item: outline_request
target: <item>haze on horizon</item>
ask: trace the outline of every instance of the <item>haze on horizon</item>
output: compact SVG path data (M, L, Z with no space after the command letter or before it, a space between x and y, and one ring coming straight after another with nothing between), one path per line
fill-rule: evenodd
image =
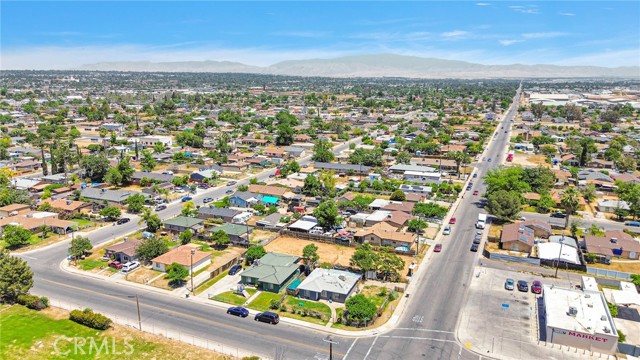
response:
M482 64L542 64L616 67L640 65L640 6L634 1L610 1L556 2L538 1L516 2L495 1L415 2L185 2L162 1L106 2L20 2L11 1L2 3L0 45L0 69L76 69L85 64L128 61L172 62L179 61L232 61L254 66L268 66L286 60L324 59L345 56L383 53L467 61Z

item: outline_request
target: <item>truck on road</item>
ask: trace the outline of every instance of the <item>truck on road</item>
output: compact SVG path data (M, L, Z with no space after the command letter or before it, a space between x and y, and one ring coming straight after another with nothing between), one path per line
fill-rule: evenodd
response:
M476 228L479 229L484 229L486 224L487 216L486 214L481 213L478 215L478 219L476 224Z

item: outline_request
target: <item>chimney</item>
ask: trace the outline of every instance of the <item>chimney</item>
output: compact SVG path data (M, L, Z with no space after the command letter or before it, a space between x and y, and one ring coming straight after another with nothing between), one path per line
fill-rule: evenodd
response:
M71 200L67 200L66 203L66 205L70 205L74 202Z

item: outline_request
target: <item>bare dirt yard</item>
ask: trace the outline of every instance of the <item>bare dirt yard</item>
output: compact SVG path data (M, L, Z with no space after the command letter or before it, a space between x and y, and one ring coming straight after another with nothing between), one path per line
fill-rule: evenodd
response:
M264 249L269 252L275 252L293 255L301 256L303 248L309 244L315 244L318 248L319 262L327 262L333 265L338 265L349 266L350 259L355 251L355 247L350 247L331 244L300 239L294 237L282 236L269 243ZM415 259L410 256L399 255L405 262L405 266L401 274L407 274L410 265Z

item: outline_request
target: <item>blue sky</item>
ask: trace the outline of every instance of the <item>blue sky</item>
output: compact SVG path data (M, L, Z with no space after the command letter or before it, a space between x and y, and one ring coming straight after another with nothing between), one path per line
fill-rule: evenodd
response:
M540 64L618 66L640 65L640 3L636 1L511 1L447 1L358 1L354 2L334 1L233 2L211 1L190 2L114 1L37 2L3 0L0 6L0 69L65 69L88 63L107 61L168 61L225 60L263 66L286 60L335 57L347 55L390 53L461 60L486 64Z

